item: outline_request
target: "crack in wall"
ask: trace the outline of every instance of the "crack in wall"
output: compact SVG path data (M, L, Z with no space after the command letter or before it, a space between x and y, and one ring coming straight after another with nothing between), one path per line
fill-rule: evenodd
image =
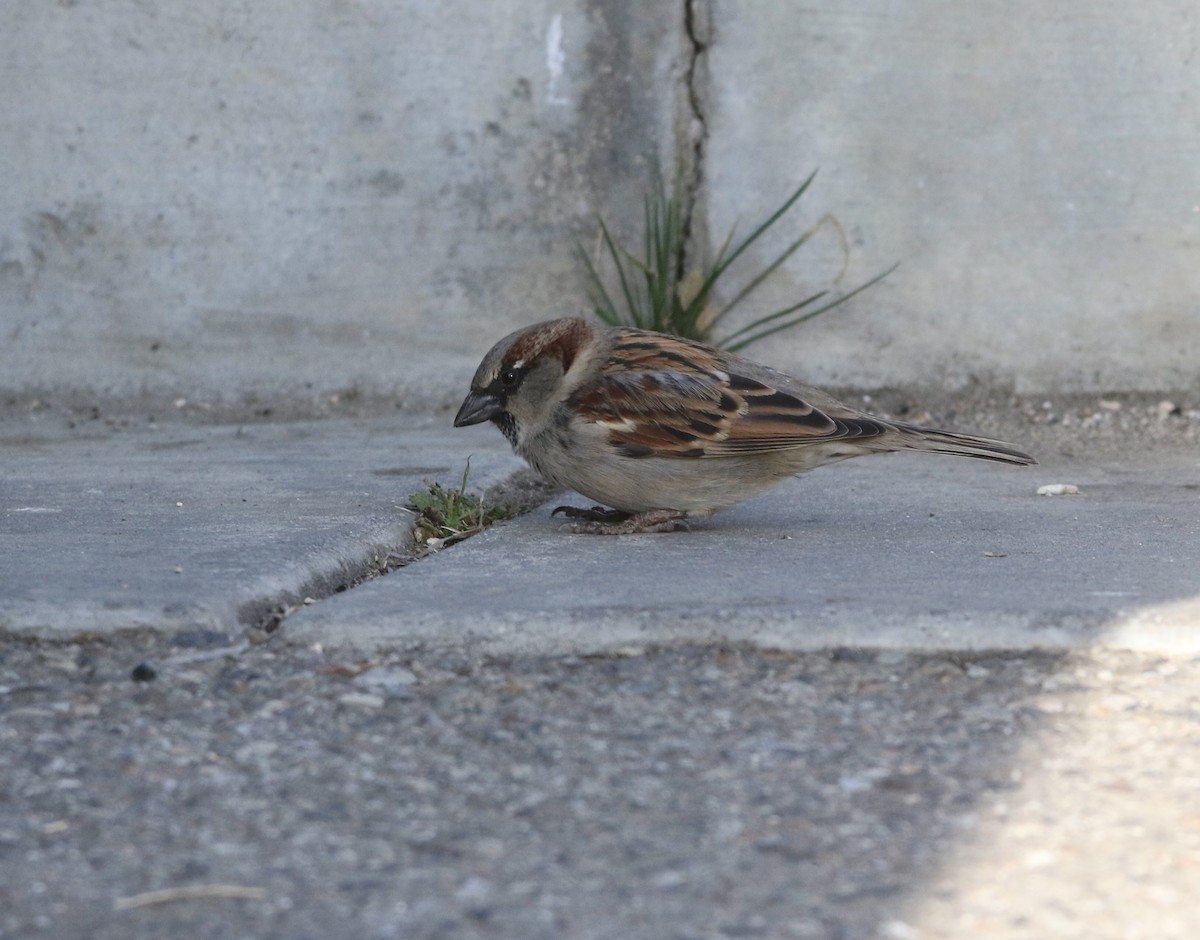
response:
M683 22L688 61L684 69L677 160L683 183L682 237L676 264L676 280L681 283L684 277L707 253L707 231L703 193L705 182L705 164L709 131L706 105L708 80L707 55L712 39L710 0L684 0Z

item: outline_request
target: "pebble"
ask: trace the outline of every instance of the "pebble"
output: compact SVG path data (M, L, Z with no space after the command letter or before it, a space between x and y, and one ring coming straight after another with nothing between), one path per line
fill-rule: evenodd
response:
M1073 484L1063 484L1048 484L1040 486L1036 489L1036 494L1040 496L1076 495L1080 492L1078 486Z

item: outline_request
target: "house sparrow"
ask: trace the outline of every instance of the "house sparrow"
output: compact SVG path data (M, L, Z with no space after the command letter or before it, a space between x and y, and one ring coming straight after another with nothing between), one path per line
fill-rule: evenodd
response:
M759 493L791 476L828 463L864 454L908 450L964 455L1019 465L1035 464L1035 459L1005 443L881 419L857 410L782 373L702 343L640 329L599 327L579 318L563 318L528 326L501 339L484 357L453 423L456 428L492 420L526 461L550 482L576 491L613 509L560 507L554 511L576 520L574 532L617 534L686 528L685 519L707 516Z

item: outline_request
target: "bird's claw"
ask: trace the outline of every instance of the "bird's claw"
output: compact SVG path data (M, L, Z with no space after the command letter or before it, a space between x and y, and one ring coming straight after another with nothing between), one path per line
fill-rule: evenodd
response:
M594 506L590 508L583 508L563 505L554 509L551 515L554 516L560 514L571 520L582 520L607 524L616 524L624 522L632 517L632 513L600 506Z
M553 511L552 516L561 513L570 519L580 520L563 527L574 534L608 535L622 535L661 532L684 531L688 529L686 512L671 510L653 510L637 513L631 513L597 506L590 509L582 509L577 507L561 506Z

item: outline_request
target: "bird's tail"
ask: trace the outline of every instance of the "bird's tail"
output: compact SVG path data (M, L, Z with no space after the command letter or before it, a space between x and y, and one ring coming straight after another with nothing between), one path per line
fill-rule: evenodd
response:
M966 456L1017 465L1033 465L1038 462L1031 456L1004 442L952 432L899 423L895 427L902 432L910 442L904 447L927 452Z

